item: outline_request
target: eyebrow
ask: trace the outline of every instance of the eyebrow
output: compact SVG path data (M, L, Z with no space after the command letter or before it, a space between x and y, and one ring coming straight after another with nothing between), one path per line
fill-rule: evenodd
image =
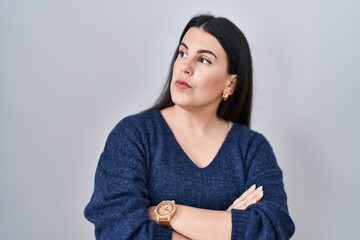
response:
M196 52L198 53L207 53L213 55L217 60L217 57L212 51L203 49L201 49ZM188 50L189 49L187 45L185 43L181 42L180 45L183 46Z

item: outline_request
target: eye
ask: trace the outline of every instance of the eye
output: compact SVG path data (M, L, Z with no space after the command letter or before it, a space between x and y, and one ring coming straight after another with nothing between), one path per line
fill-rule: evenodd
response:
M183 50L179 50L179 55L183 58L187 57L187 52L186 54Z
M213 63L209 60L203 57L202 57L197 60L200 62L205 64L209 64Z

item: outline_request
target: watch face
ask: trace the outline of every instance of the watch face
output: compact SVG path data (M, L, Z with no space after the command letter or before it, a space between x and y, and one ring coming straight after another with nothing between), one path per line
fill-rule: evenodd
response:
M157 209L157 213L162 216L165 216L170 214L174 209L174 204L171 202L164 202L160 204Z

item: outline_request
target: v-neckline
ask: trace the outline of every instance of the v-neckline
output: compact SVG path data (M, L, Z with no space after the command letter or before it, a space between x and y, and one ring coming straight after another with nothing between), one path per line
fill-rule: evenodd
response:
M217 159L219 159L227 143L229 136L234 128L234 124L231 124L228 132L226 136L219 149L211 161L205 167L201 167L196 164L189 156L182 147L176 138L174 133L160 111L161 110L157 110L158 115L166 129L170 134L172 139L175 143L176 147L185 157L188 163L196 168L200 170L204 170L209 168L217 162Z

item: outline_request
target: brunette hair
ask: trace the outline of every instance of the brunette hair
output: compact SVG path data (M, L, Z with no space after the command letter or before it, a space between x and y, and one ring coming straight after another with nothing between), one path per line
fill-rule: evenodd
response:
M228 74L237 74L237 78L233 94L229 96L227 100L220 103L217 113L218 117L250 127L251 118L253 87L253 71L251 54L249 45L244 35L238 27L226 18L220 17L215 17L211 15L199 15L192 18L185 27L180 38L179 45L188 30L193 27L200 28L212 35L217 39L227 54L228 60ZM172 59L166 83L159 97L153 106L149 110L157 109L160 110L173 105L174 103L171 98L170 89L174 63L178 55L178 48L177 48Z

